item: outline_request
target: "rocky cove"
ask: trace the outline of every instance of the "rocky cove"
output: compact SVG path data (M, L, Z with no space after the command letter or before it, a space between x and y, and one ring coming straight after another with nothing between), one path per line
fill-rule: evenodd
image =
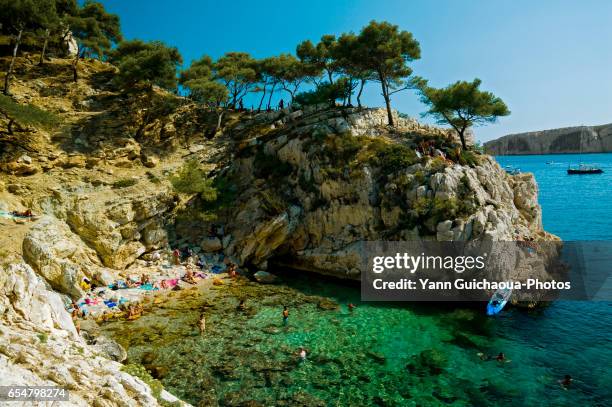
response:
M359 242L407 240L442 241L557 241L556 237L543 230L535 180L530 174L508 175L491 157L472 151L461 151L454 132L395 115L396 128L388 128L384 109L319 106L266 112L231 112L217 129L217 114L155 87L150 100L119 95L107 83L116 68L98 61L83 61L81 82L67 85L60 80L66 61L59 58L42 70L23 57L17 63L23 75L13 83L14 99L56 112L63 118L63 125L50 131L32 126L29 150L8 145L2 153L0 199L2 214L30 209L36 217L1 217L0 332L0 384L56 384L70 388L72 405L162 405L183 403L161 387L160 383L186 401L208 405L267 405L267 400L284 400L285 405L328 405L330 398L350 403L399 403L427 393L436 400L486 400L486 391L504 393L494 385L465 385L466 394L456 395L441 372L451 368L439 351L424 340L396 362L377 334L375 320L387 311L375 308L352 319L341 302L358 302L353 291L335 299L316 274L358 280L357 253ZM180 285L181 290L161 293L161 301L142 295L145 314L134 322L124 318L100 325L92 317L79 321L79 334L66 306L87 296L86 280L102 288L145 272L156 276L160 265L171 266L169 248L190 248L216 265L223 266L222 255L237 264L246 277L259 270L283 270L284 286L264 286L242 278L213 285ZM389 335L403 336L418 328L476 350L484 346L481 339L448 330L414 310L397 308L384 326L389 328L403 319L409 323ZM177 193L169 180L185 163L196 160L219 191L213 203L198 195ZM519 272L546 277L546 256L526 266L518 250L499 260L517 262ZM351 377L365 358L375 364L398 363L385 378L376 369ZM300 345L308 345L313 359L306 377L292 354ZM274 322L283 304L299 311L285 331ZM205 368L185 384L175 367L201 363ZM194 325L202 309L209 313L205 338L199 336ZM348 339L352 333L365 331L373 339L357 348ZM468 311L450 311L452 323L478 318ZM323 394L326 387L348 382L351 390L341 394ZM238 299L247 299L247 312L233 315ZM253 333L236 338L238 326L247 326ZM388 387L389 395L374 396L381 383ZM136 365L149 366L143 373L124 368ZM404 368L416 374L409 380L401 375ZM306 382L315 382L320 388L304 388ZM239 380L255 393L246 395ZM321 295L310 291L309 285L321 288ZM417 389L412 397L404 391L407 387ZM341 356L332 348L347 349Z

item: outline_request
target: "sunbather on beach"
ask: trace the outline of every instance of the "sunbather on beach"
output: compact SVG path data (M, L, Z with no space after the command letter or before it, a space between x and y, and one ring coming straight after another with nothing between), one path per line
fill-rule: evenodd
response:
M184 281L191 284L195 284L196 283L195 278L195 276L191 267L189 265L186 269L186 273L184 277L183 278Z

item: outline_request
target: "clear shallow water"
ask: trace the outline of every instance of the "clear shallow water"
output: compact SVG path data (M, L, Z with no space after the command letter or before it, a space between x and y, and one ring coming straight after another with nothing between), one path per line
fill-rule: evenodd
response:
M558 302L546 308L529 312L511 309L496 318L485 318L481 309L447 308L417 305L360 304L358 287L296 274L285 285L271 286L249 284L223 288L215 300L205 300L197 296L180 302L163 304L161 308L130 324L113 322L103 328L128 348L130 361L151 365L168 389L188 401L205 406L223 405L306 406L470 406L507 405L516 406L602 406L612 404L612 304L604 302ZM499 162L534 172L539 183L545 228L567 240L612 240L612 155L589 155L588 161L600 163L606 173L601 176L568 177L565 172L568 163L578 159L566 156L500 157ZM503 351L511 363L484 362L476 355L480 352L493 355ZM207 331L202 337L196 332L196 323L203 306L207 316ZM571 374L577 381L567 392L556 383L564 374ZM291 314L289 325L284 328L280 316L283 305L289 305ZM308 360L301 364L295 354L302 345L309 350ZM239 298L247 298L248 313L235 311ZM345 306L350 302L357 304L357 309L350 314ZM334 300L340 305L339 309L325 310ZM547 165L545 161L554 161L562 164Z

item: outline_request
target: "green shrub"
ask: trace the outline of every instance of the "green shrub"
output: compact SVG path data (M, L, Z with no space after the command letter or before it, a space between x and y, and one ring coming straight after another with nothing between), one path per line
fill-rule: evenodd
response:
M417 170L414 174L415 180L418 184L419 185L423 185L426 179L426 177L423 171L419 170Z
M459 157L458 162L462 165L467 165L471 167L474 167L480 164L480 158L478 154L473 151L469 150L462 150Z
M152 393L155 398L159 400L163 387L162 383L158 380L153 378L143 365L136 364L131 363L123 366L120 371L122 371L136 377L140 379L148 385L151 389Z
M217 216L214 214L234 205L238 194L238 189L236 185L229 177L223 176L218 176L213 181L213 187L217 192L217 199L213 201L206 201L202 203L202 208L204 212L203 217L212 220Z
M124 179L118 180L116 181L112 184L113 188L117 189L129 187L137 184L139 180L131 178L126 178L128 179Z
M58 125L60 122L59 118L54 114L30 104L23 105L15 102L11 97L0 94L0 114L6 118L9 122L8 132L12 133L12 125L16 123L19 127L34 126L49 130Z
M206 172L196 160L189 160L174 175L170 177L170 181L176 191L180 193L189 194L197 194L205 201L213 201L217 199L217 191L213 184L213 180L209 179Z
M48 334L46 333L39 333L37 336L41 343L46 343L48 340Z
M347 163L352 160L363 146L362 140L358 137L354 137L350 132L338 134L329 135L325 141L324 153L329 160L333 162Z
M445 220L452 220L465 217L471 215L475 209L475 205L472 199L464 199L452 198L447 199L422 197L415 200L412 205L413 216L418 224L430 220L435 224Z
M446 161L441 157L433 157L430 162L430 167L432 172L435 173L443 171L447 166L448 165Z
M339 78L335 83L324 82L318 85L314 90L298 93L294 99L294 103L302 106L322 104L328 103L333 106L336 100L341 100L346 99L351 91L351 85L347 78Z
M418 162L418 158L414 150L402 144L385 144L382 146L378 144L372 144L373 147L379 150L370 158L370 163L375 166L379 166L384 174L388 174L393 173L410 166Z

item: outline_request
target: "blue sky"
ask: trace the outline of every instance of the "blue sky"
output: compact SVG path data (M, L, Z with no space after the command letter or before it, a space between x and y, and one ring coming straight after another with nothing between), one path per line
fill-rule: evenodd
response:
M234 0L230 1L102 0L108 10L120 15L124 34L129 39L161 40L179 48L187 64L205 54L217 57L228 51L246 51L258 58L295 50L295 46L304 39L318 40L322 34L338 34L349 31L357 32L371 20L386 20L412 32L421 45L422 58L412 64L415 73L429 79L432 86L444 86L457 80L483 79L482 89L493 91L507 103L513 114L493 125L476 128L477 139L484 141L510 133L578 125L594 125L612 122L612 1L583 0L501 1L473 0L371 0L252 1ZM413 92L408 91L393 95L392 106L416 118L425 109ZM364 94L363 100L370 107L384 104L378 87L373 83Z

